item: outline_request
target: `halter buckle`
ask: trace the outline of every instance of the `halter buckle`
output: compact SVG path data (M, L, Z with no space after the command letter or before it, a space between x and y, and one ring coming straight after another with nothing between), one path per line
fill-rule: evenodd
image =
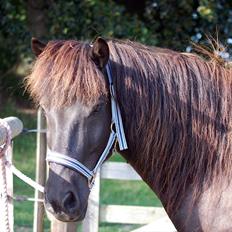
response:
M96 173L93 173L92 177L89 179L88 180L88 184L90 191L94 185L96 176Z

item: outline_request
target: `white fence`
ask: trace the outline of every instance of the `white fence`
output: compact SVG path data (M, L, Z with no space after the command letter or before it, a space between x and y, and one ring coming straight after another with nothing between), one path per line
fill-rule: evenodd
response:
M99 224L101 222L111 223L132 224L141 224L139 225L149 224L133 231L140 232L144 231L148 232L150 231L154 232L156 231L163 232L172 232L177 231L173 225L167 215L163 207L153 207L139 206L117 205L100 205L100 179L123 180L141 180L141 178L134 170L129 164L120 162L107 162L103 164L103 165L97 177L95 185L90 195L88 209L86 217L83 223L83 232L98 232Z

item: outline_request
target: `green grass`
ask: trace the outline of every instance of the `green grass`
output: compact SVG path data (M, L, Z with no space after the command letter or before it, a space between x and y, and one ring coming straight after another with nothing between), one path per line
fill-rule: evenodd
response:
M100 200L101 204L137 205L150 206L161 206L160 202L151 190L150 190L146 184L140 181L121 181L101 180L101 196ZM16 166L27 175L34 179L35 175L35 160L36 138L35 134L24 134L17 137L14 141L14 154L13 159ZM14 202L15 210L15 232L24 231L32 231L33 223L33 202ZM22 110L15 107L12 102L6 102L4 109L0 113L0 119L9 116L15 116L20 118L23 122L26 128L36 128L36 114L29 114ZM100 232L120 232L129 231L135 228L135 225L125 225L101 223L100 226ZM33 189L24 183L16 177L14 179L14 195L25 195L33 197ZM114 155L110 160L117 161L125 161L120 155ZM46 230L49 230L49 222L46 218L45 225Z

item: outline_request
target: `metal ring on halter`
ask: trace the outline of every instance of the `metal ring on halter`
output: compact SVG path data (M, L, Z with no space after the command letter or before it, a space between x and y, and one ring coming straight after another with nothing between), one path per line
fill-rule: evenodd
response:
M111 132L112 132L116 133L115 124L114 122L111 122L110 128Z
M97 173L93 173L93 174L91 178L92 179L88 179L88 186L90 190L91 190L94 185Z

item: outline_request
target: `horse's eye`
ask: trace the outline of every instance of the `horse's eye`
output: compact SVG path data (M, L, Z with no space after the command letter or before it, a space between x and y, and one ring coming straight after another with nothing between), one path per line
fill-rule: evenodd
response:
M103 103L100 103L95 106L94 107L92 111L92 114L99 112L103 106Z

